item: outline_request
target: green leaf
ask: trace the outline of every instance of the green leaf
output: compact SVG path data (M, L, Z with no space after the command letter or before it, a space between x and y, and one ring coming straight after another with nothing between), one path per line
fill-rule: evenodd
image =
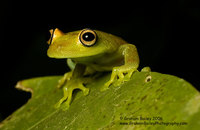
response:
M0 124L0 129L4 129L8 130L12 129L16 130L39 129L58 130L67 129L130 129L139 130L143 129L154 130L174 130L178 129L189 130L196 130L200 128L200 93L190 84L184 80L174 76L152 72L135 72L132 77L131 80L117 87L112 86L106 91L100 93L100 89L106 81L110 78L110 74L101 77L86 86L91 90L88 96L84 96L80 90L76 90L73 94L73 100L70 107L67 111L62 111L62 109L56 109L52 106L63 96L62 89L57 89L56 86L60 76L46 77L35 78L21 81L15 86L18 88L32 93L32 98L23 106L17 110Z

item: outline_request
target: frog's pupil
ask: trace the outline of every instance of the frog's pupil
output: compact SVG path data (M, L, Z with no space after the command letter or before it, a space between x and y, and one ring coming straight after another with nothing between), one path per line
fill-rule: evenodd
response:
M85 33L84 33L82 37L84 39L82 40L89 41L93 41L95 38L94 34L90 33L91 32L87 32Z

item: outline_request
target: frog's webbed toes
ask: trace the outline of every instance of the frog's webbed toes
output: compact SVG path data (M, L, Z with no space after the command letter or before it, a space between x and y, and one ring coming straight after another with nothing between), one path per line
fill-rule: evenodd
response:
M65 103L66 104L70 105L70 104L72 96L73 89L69 88L65 86L63 89L64 95L55 105L55 108L59 108L64 101ZM66 106L66 105L65 104L65 106Z
M131 77L134 72L139 70L136 70L138 69L133 68L131 69L127 72L127 73L124 78L124 81L128 81Z
M131 77L133 73L133 72L137 71L137 69L123 66L124 67L114 67L112 72L110 80L104 84L104 85L101 89L101 91L103 91L107 89L108 89L108 88L111 84L115 84L113 85L117 86L121 84L125 81L128 81Z
M72 100L72 94L74 89L78 89L82 90L84 95L88 95L89 93L89 88L87 88L83 86L83 82L79 80L69 80L69 81L63 88L64 96L55 104L55 108L59 108L61 105L62 103L63 105L62 109L65 110L67 110L69 107Z
M78 84L75 88L75 89L79 89L83 91L83 93L85 96L89 94L89 88L84 87L83 83L82 82L78 83Z

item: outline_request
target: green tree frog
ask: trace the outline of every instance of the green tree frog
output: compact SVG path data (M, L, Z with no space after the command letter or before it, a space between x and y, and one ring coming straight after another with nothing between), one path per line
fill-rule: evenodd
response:
M84 95L88 95L89 89L84 84L89 80L88 76L86 79L84 76L85 75L91 74L98 71L112 71L110 79L102 86L101 90L103 91L109 88L112 84L116 83L119 85L125 81L128 81L133 73L133 72L137 71L139 64L139 58L136 46L128 43L119 37L98 30L86 29L76 31L67 33L64 33L57 28L53 30L50 30L51 36L50 40L48 42L50 45L47 52L47 55L52 58L67 58L67 63L71 70L70 72L64 74L64 75L59 81L58 86L59 88L63 87L64 96L63 96L54 107L59 108L63 104L65 109L69 108L72 98L72 94L74 89L78 89L82 90Z

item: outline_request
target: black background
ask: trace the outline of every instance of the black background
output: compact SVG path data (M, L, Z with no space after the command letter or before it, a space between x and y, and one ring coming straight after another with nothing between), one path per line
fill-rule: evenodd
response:
M177 1L162 3L158 3L160 8L155 8L154 6L150 6L147 8L136 8L133 3L128 4L118 3L102 3L103 1L92 5L79 4L71 2L66 4L62 3L48 3L48 4L40 2L36 3L29 1L29 3L8 1L4 3L1 9L1 18L0 23L1 27L0 36L1 75L0 92L0 120L5 118L18 108L27 102L28 98L30 98L30 93L23 92L15 89L14 86L20 80L35 77L53 75L61 75L68 71L65 60L49 59L46 54L48 46L46 43L49 37L48 30L56 27L60 29L64 32L68 32L85 28L89 28L101 30L121 37L128 42L136 45L140 56L140 69L146 66L150 66L152 70L157 72L174 75L183 78L191 83L200 91L199 80L199 50L200 13L200 9L196 8L191 8L190 5L195 5L196 4L191 2L185 1Z

